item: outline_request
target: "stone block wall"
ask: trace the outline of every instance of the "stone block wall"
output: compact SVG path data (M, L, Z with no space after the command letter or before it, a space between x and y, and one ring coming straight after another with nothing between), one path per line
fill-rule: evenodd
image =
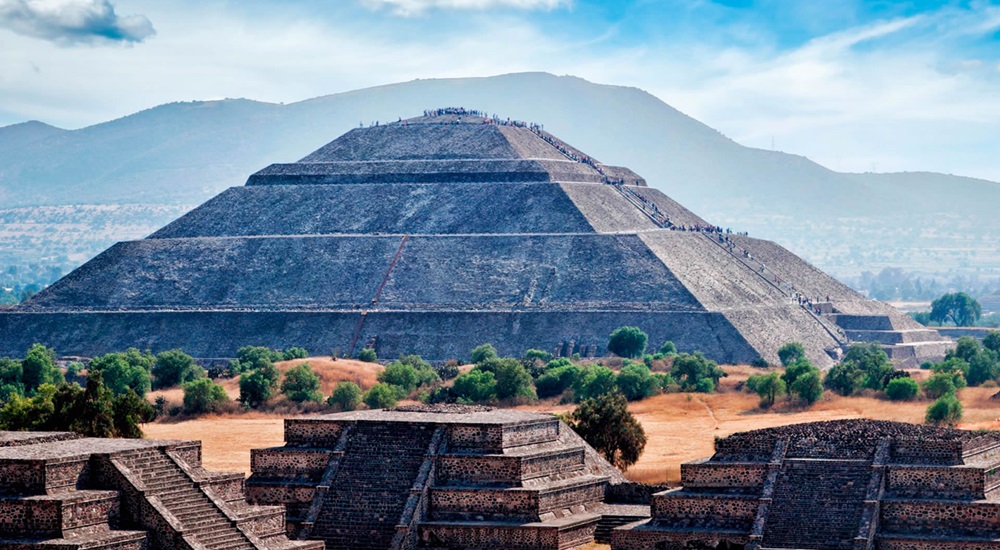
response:
M737 529L749 531L757 511L759 500L758 495L748 496L688 493L678 490L654 494L651 511L652 521L669 525L710 529Z
M681 464L681 483L687 490L710 489L742 489L749 493L758 493L764 484L768 469L767 463L728 463L706 462L691 462Z
M961 467L905 466L894 465L887 468L886 491L894 497L931 498L974 500L985 498L986 471L980 468Z

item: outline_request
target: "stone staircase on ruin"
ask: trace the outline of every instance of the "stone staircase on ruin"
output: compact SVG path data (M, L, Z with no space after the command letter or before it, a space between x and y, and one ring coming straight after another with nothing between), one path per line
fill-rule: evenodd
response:
M433 427L361 422L353 428L350 439L333 480L322 501L322 507L309 535L311 539L325 541L327 550L344 549L383 549L390 548L409 496L411 487L424 460L434 432Z
M145 487L147 496L155 497L179 522L185 537L209 550L251 550L256 548L253 544L197 486L177 464L159 448L128 455L121 460Z
M762 548L806 549L817 550L852 550L861 520L869 481L871 477L871 460L787 459L781 469L765 524Z

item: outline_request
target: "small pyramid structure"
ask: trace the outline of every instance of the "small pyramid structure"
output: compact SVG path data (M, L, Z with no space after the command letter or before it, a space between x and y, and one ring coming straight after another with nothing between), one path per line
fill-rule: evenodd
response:
M773 242L747 237L715 227L654 188L629 169L605 165L534 125L449 107L432 111L419 118L352 130L298 162L272 165L251 176L244 186L229 189L145 239L119 243L14 309L0 313L0 354L16 355L38 341L65 355L91 356L133 346L159 351L178 347L200 358L231 358L241 345L299 346L318 354L352 354L371 346L384 358L412 352L434 361L465 357L473 346L490 341L502 354L519 354L530 348L543 348L558 355L602 355L613 328L636 325L649 334L651 346L671 339L681 351L699 351L719 362L777 361L776 350L788 341L800 341L813 361L828 367L847 343L879 341L896 361L914 363L943 356L950 342L886 305L863 297Z

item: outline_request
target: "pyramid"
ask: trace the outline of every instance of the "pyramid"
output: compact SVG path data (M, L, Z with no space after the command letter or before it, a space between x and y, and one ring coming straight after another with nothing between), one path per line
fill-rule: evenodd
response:
M717 228L652 187L630 169L603 164L536 126L462 109L440 109L406 121L354 129L295 163L269 166L144 239L117 244L18 307L0 314L0 354L18 354L36 341L53 347L65 355L91 356L132 346L158 351L178 347L202 359L232 357L241 345L300 346L316 354L350 353L372 346L382 358L413 352L431 360L464 359L472 347L490 341L502 354L519 354L532 347L560 354L602 355L610 332L621 325L639 326L649 334L651 346L670 339L683 351L698 351L719 362L777 361L776 350L787 341L802 341L811 360L828 367L848 342L879 341L895 360L912 363L943 356L949 342L885 304L866 299L778 245Z

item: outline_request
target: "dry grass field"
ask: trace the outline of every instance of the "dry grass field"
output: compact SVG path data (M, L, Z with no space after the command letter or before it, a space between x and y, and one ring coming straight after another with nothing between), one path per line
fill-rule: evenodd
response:
M665 394L631 404L630 408L645 428L649 442L640 461L627 472L628 477L637 481L656 483L678 481L681 462L711 456L715 438L742 431L802 422L854 418L868 418L922 423L928 401L897 403L871 397L844 398L827 393L821 401L809 409L803 409L790 403L781 403L766 411L758 408L758 396L735 389L756 369L749 367L724 367L730 376L722 380L719 394ZM146 424L143 428L148 438L173 439L202 439L205 466L214 470L249 472L249 449L282 445L282 416L252 412L243 414L213 416L179 422ZM960 427L972 429L1000 429L1000 401L990 400L997 388L965 388L958 394L965 408L964 420ZM310 364L323 376L324 392L328 394L337 379L361 380L363 389L374 384L377 365L341 360L336 361L309 359ZM540 403L522 409L552 412L572 411L572 406ZM283 370L301 361L282 363ZM918 371L912 374L919 379L926 374Z

